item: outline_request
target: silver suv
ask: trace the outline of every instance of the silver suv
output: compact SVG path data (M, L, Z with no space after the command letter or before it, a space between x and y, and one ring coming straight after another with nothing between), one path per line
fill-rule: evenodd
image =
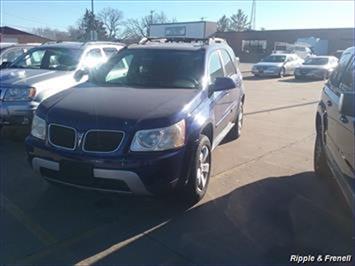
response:
M5 125L28 125L32 118L33 114L40 102L52 95L86 81L88 77L82 75L83 69L90 69L95 68L104 63L114 54L125 46L119 43L101 42L90 42L86 43L72 42L62 42L60 43L50 43L42 45L32 49L17 59L7 68L0 71L0 128Z

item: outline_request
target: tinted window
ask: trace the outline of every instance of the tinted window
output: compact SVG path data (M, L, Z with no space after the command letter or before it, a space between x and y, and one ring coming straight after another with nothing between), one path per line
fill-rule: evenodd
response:
M236 72L233 61L232 60L230 56L227 51L223 50L221 50L222 59L223 61L224 67L226 71L226 75L229 76L230 76L236 73Z
M209 68L208 66L209 71L210 81L213 83L217 77L224 77L224 74L222 66L220 60L219 54L216 52L214 52L211 56L209 62Z
M78 63L81 53L81 51L77 49L57 48L40 48L38 49L32 49L27 53L17 59L11 66L13 68L20 68L43 69L66 70L74 70Z
M350 53L347 53L342 56L339 62L339 63L338 67L334 70L330 78L331 87L334 92L338 94L341 93L337 90L339 89L338 87L341 81L343 73L344 73L347 67L352 56Z
M343 74L341 82L342 82L341 91L343 92L347 92L354 91L354 85L353 81L355 73L355 67L354 60L353 58L352 63L349 64Z
M327 58L308 58L308 60L307 58L303 64L306 65L326 65L328 63L329 59Z
M4 62L14 62L16 58L23 54L24 52L25 51L21 48L12 48L14 49L10 49L4 53L5 54L1 56L1 61Z
M204 51L182 51L150 49L129 49L124 51L120 52L107 63L98 70L95 78L97 82L103 85L126 86L154 88L199 88L204 68Z

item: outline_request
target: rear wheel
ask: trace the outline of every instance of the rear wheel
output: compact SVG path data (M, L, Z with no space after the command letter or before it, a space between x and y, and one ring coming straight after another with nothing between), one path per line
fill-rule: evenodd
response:
M237 117L235 121L235 124L228 134L228 139L230 140L234 140L239 138L241 134L243 124L244 112L244 104L242 100L239 105L239 108Z
M317 176L322 177L326 176L327 177L331 176L331 172L328 166L324 147L321 134L317 133L315 144L314 153L314 169Z
M209 183L211 166L211 144L209 139L206 135L201 135L199 145L198 145L194 159L194 163L193 168L191 172L191 175L187 184L183 191L183 200L191 204L195 204L203 198L206 192Z

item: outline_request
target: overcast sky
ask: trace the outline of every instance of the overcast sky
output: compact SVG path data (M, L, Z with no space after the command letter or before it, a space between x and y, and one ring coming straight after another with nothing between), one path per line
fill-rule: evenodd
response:
M256 10L256 26L258 30L262 27L269 29L321 28L354 27L354 1L351 0L347 1L336 0L332 1L282 0L274 1L258 0ZM95 12L105 7L110 7L120 9L124 14L124 19L140 17L149 14L151 9L157 12L164 11L168 17L175 17L179 22L188 21L196 21L203 17L207 20L211 21L215 21L223 15L231 15L241 8L249 17L251 10L252 0L236 1L210 1L206 0L196 1L167 0L163 1L155 1L145 0L137 1L133 0L127 1L116 1L94 0ZM82 0L78 1L74 0L39 0L35 1L31 0L0 0L1 6L1 26L5 25L20 28L24 30L29 30L34 27L48 27L66 30L69 25L73 25L83 14L86 8L91 8L90 0Z

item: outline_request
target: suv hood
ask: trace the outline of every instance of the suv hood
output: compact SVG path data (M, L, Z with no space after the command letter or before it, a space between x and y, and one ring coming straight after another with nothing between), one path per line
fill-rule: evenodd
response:
M163 127L182 119L182 110L189 109L184 107L194 99L199 94L200 90L196 89L133 88L131 87L100 87L90 83L86 83L58 94L45 100L40 106L40 113L47 114L47 119L49 123L56 123L71 126L77 129L114 129L137 125L142 128Z
M1 84L12 85L29 86L33 86L37 83L41 82L45 80L67 75L72 72L64 71L47 70L39 69L21 69L23 68L14 69L8 68L10 69L2 69L0 72L0 80Z

